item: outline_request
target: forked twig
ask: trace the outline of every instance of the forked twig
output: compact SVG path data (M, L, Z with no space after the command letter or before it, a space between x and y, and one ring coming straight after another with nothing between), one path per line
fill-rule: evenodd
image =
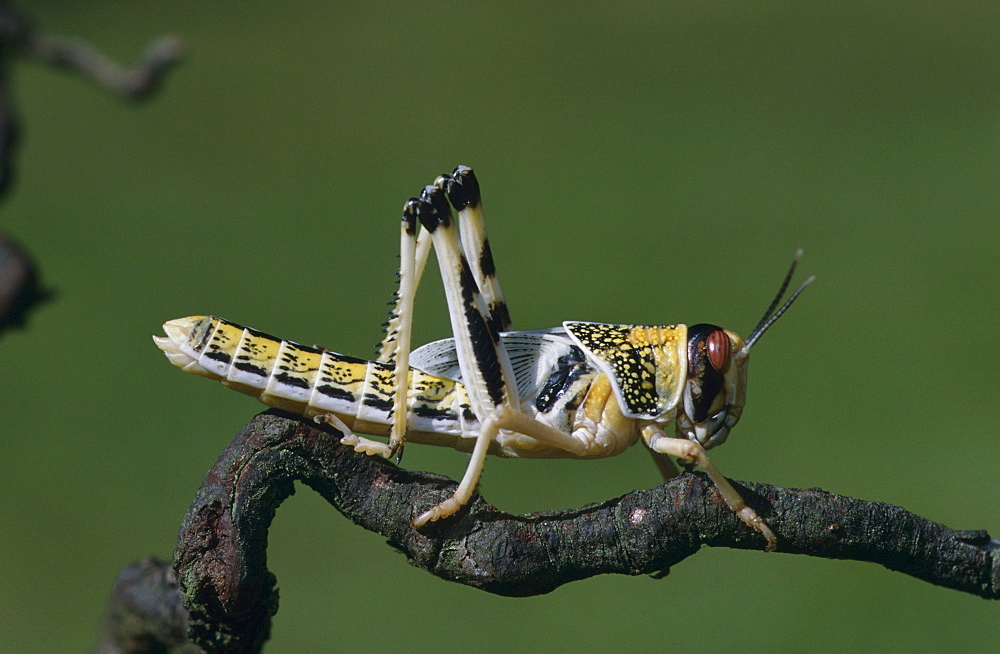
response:
M171 36L160 37L150 42L140 59L130 67L121 67L84 40L55 37L38 31L30 19L0 2L0 200L6 197L14 175L14 164L19 125L7 74L15 58L25 56L82 73L107 89L127 99L138 100L148 98L159 86L168 70L178 62L183 54L183 46L178 38ZM37 267L21 247L8 237L0 233L0 332L8 328L22 326L29 311L51 296L51 290L39 284Z

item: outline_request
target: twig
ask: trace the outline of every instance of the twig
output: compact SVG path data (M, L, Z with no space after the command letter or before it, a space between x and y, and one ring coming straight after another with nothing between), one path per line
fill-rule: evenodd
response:
M203 651L186 638L187 613L182 605L174 574L169 564L151 557L147 557L128 566L120 574L108 603L103 621L100 641L94 650L95 654L119 654L135 652L163 652L168 650L184 654L192 654Z
M37 31L30 19L0 2L0 200L5 197L14 175L14 157L19 129L14 103L8 81L8 73L15 56L27 55L48 63L80 72L122 97L132 100L147 99L159 86L168 71L183 56L183 45L178 38L171 36L160 37L149 44L137 63L125 69L106 57L91 45L81 40L54 37ZM7 237L0 235L0 332L9 327L22 326L29 310L53 295L39 284L37 268L24 252Z
M0 58L6 63L11 54L22 53L46 63L83 73L104 87L123 97L134 99L146 97L156 90L168 70L178 63L184 53L183 43L178 37L170 35L158 37L150 42L137 62L128 68L124 68L104 55L96 48L82 39L53 36L37 30L32 19L0 2Z
M40 284L36 265L29 255L12 239L0 232L0 333L10 328L23 327L28 311L52 297L53 292Z
M382 459L367 457L339 444L339 434L323 432L301 421L268 411L250 422L220 457L206 479L184 521L174 562L189 617L189 635L201 646L214 651L258 651L267 638L278 601L274 576L266 568L266 533L279 504L293 492L293 482L300 479L357 524L382 535L407 555L411 563L443 578L501 595L523 596L547 593L565 583L604 573L639 575L665 570L696 552L702 545L763 550L764 542L731 513L707 478L697 473L684 474L660 486L580 509L523 516L504 514L478 496L458 515L417 532L409 525L416 508L424 509L453 493L456 483L438 475L403 470ZM785 489L758 483L734 482L742 495L779 534L779 552L874 562L935 584L993 599L1000 597L1000 543L982 531L955 531L894 506L836 495L820 490Z
M17 55L26 55L47 63L80 72L122 97L135 100L148 98L159 86L167 73L183 56L183 43L175 36L162 36L150 42L138 62L127 68L122 67L102 54L93 46L80 39L54 37L37 30L31 20L24 15L0 3L0 198L8 191L13 169L13 153L17 143L18 124L6 73Z
M92 79L102 86L127 99L142 99L155 91L163 80L166 72L178 62L183 54L183 44L177 37L169 35L158 38L149 43L146 49L137 62L128 68L124 68L104 55L92 45L80 39L57 37L41 33L29 32L22 43L22 47L26 53L42 61L80 72Z

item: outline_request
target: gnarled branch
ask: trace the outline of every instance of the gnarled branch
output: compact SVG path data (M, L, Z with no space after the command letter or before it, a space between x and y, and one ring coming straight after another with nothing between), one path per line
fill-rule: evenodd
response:
M384 460L356 453L338 443L340 435L273 411L256 416L231 443L210 472L186 516L173 562L189 616L189 635L204 648L226 651L257 651L267 638L278 600L274 577L266 568L266 534L279 504L292 493L296 479L313 488L356 524L381 534L407 555L411 563L438 576L500 595L523 596L546 593L565 583L603 573L650 574L669 568L697 551L703 545L763 550L764 540L733 515L704 474L684 474L654 488L575 510L516 516L500 512L478 496L457 515L416 532L409 524L417 508L424 509L452 494L456 483L438 475L403 470ZM734 482L741 494L778 533L780 552L874 562L935 584L993 599L1000 597L1000 543L983 531L954 531L895 506L835 495L821 490L784 489L759 483Z

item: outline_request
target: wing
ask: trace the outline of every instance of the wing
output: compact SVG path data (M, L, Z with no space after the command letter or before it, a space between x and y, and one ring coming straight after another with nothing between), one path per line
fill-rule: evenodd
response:
M428 343L410 352L409 365L412 367L432 375L461 381L461 373L459 367L456 346L454 337Z
M507 332L500 333L511 363L519 395L523 400L533 397L539 385L544 382L544 375L558 357L563 355L573 344L563 327L547 329ZM432 375L462 381L454 338L448 338L429 343L413 351L410 356L410 366Z

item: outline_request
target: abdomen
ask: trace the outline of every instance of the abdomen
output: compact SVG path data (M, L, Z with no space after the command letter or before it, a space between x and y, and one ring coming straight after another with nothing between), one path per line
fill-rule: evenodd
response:
M351 429L365 434L387 435L392 422L394 382L393 364L364 360L294 343L212 316L193 316L164 323L165 337L153 337L156 343L172 363L186 372L218 380L225 386L256 398L264 404L310 418L327 413L335 414ZM464 386L455 380L433 376L411 368L409 372L410 395L407 439L460 446L456 441L460 434L479 431Z

